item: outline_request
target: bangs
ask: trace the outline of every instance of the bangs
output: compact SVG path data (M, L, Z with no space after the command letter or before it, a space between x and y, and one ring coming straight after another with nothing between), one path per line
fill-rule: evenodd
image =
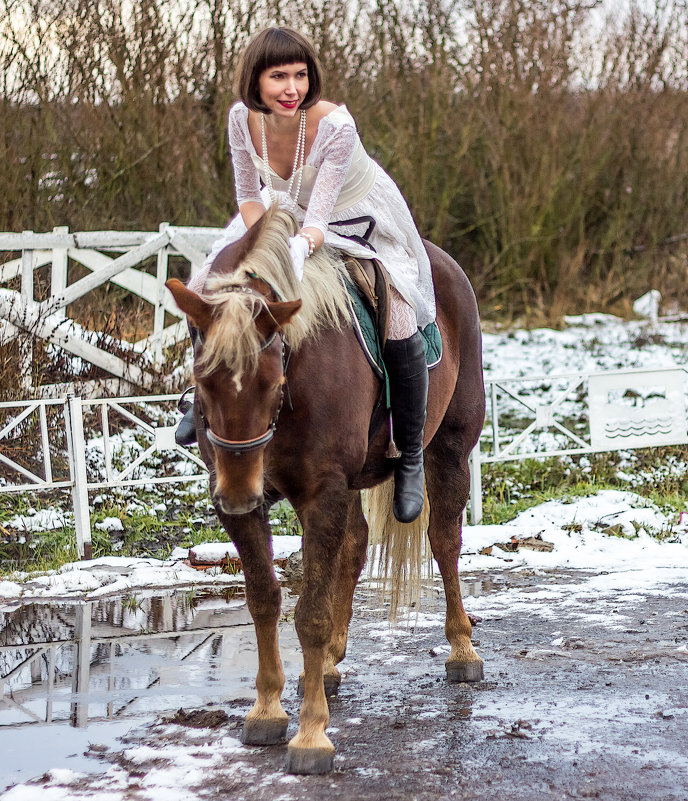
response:
M251 41L244 52L236 84L237 93L248 108L254 112L271 113L260 97L259 82L260 75L267 69L297 63L305 63L308 70L309 88L300 108L307 109L316 104L321 96L322 82L322 74L316 53L311 42L298 32L291 29L274 27L263 30Z
M261 71L273 67L301 62L310 65L311 59L303 44L285 30L275 29L270 31L266 37L264 50L262 54L262 61L259 65Z

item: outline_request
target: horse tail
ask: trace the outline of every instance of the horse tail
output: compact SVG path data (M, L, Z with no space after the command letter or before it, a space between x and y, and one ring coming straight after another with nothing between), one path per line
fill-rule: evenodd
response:
M373 546L369 566L371 577L380 578L382 591L390 597L390 620L395 620L399 606L416 607L419 603L422 578L432 571L432 557L426 534L429 518L429 502L426 494L422 513L417 520L407 524L399 523L393 516L394 480L390 479L386 482L363 492L363 510L369 525L369 543Z

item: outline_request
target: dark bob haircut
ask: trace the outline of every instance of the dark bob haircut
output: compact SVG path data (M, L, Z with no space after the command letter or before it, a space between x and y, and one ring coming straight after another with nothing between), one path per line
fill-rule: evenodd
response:
M320 97L322 85L322 75L318 59L312 44L301 34L289 28L283 27L271 27L262 31L253 38L244 51L236 84L237 92L246 106L253 111L271 113L261 100L259 88L259 77L265 70L278 66L302 62L306 63L308 70L309 88L305 98L300 107L305 110L316 104Z

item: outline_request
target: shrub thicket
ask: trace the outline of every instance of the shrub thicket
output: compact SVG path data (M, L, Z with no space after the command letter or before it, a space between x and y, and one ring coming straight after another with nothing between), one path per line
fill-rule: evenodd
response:
M653 286L683 302L688 202L688 17L685 0L662 0L630 6L621 18L610 20L599 0L412 0L322 0L315 6L302 0L141 0L0 0L0 230L44 229L67 224L74 230L116 228L156 229L160 221L196 225L222 225L235 209L225 124L238 57L248 38L265 23L291 24L313 37L324 62L328 98L349 104L369 152L394 176L407 198L423 234L453 254L470 274L485 315L531 314L553 319L565 311L613 308Z

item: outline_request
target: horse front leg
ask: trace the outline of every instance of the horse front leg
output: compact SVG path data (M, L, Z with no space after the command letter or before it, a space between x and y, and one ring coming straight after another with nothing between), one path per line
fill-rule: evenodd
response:
M350 492L345 535L340 551L333 595L333 633L326 654L324 670L324 683L326 696L336 695L342 676L336 666L343 660L346 654L349 627L353 612L353 598L355 589L366 561L368 537L368 525L362 511L360 491Z
M324 686L326 697L330 698L337 694L342 679L337 666L345 657L346 653L349 626L353 611L353 597L355 589L366 561L368 537L368 525L362 511L360 491L350 491L345 532L339 552L333 587L332 619L333 627L331 639L326 651L324 669ZM298 695L303 696L305 675L303 671L299 676Z
M303 539L304 576L301 595L295 611L295 625L302 649L304 664L303 699L299 720L299 730L289 743L286 766L288 772L298 774L318 774L332 770L335 748L325 733L330 718L324 686L324 666L333 631L333 613L334 587L346 517L347 492L329 492L315 501L310 501L300 514L304 532Z
M277 626L281 607L281 588L274 572L273 557L269 525L255 514L229 518L220 514L221 521L231 535L240 556L245 579L247 604L253 620L256 634L258 655L258 670L256 678L257 697L253 707L246 716L241 738L243 743L254 745L272 745L285 740L289 718L281 704L281 696L284 685L284 674L280 656Z
M445 664L447 679L452 682L470 682L483 680L483 663L471 642L472 625L462 603L458 570L458 561L460 553L462 516L469 494L469 471L466 459L459 459L456 470L450 475L442 466L447 464L448 454L437 455L432 448L433 442L426 452L426 483L430 508L428 535L434 557L439 567L445 590L446 610L445 633L452 650Z

